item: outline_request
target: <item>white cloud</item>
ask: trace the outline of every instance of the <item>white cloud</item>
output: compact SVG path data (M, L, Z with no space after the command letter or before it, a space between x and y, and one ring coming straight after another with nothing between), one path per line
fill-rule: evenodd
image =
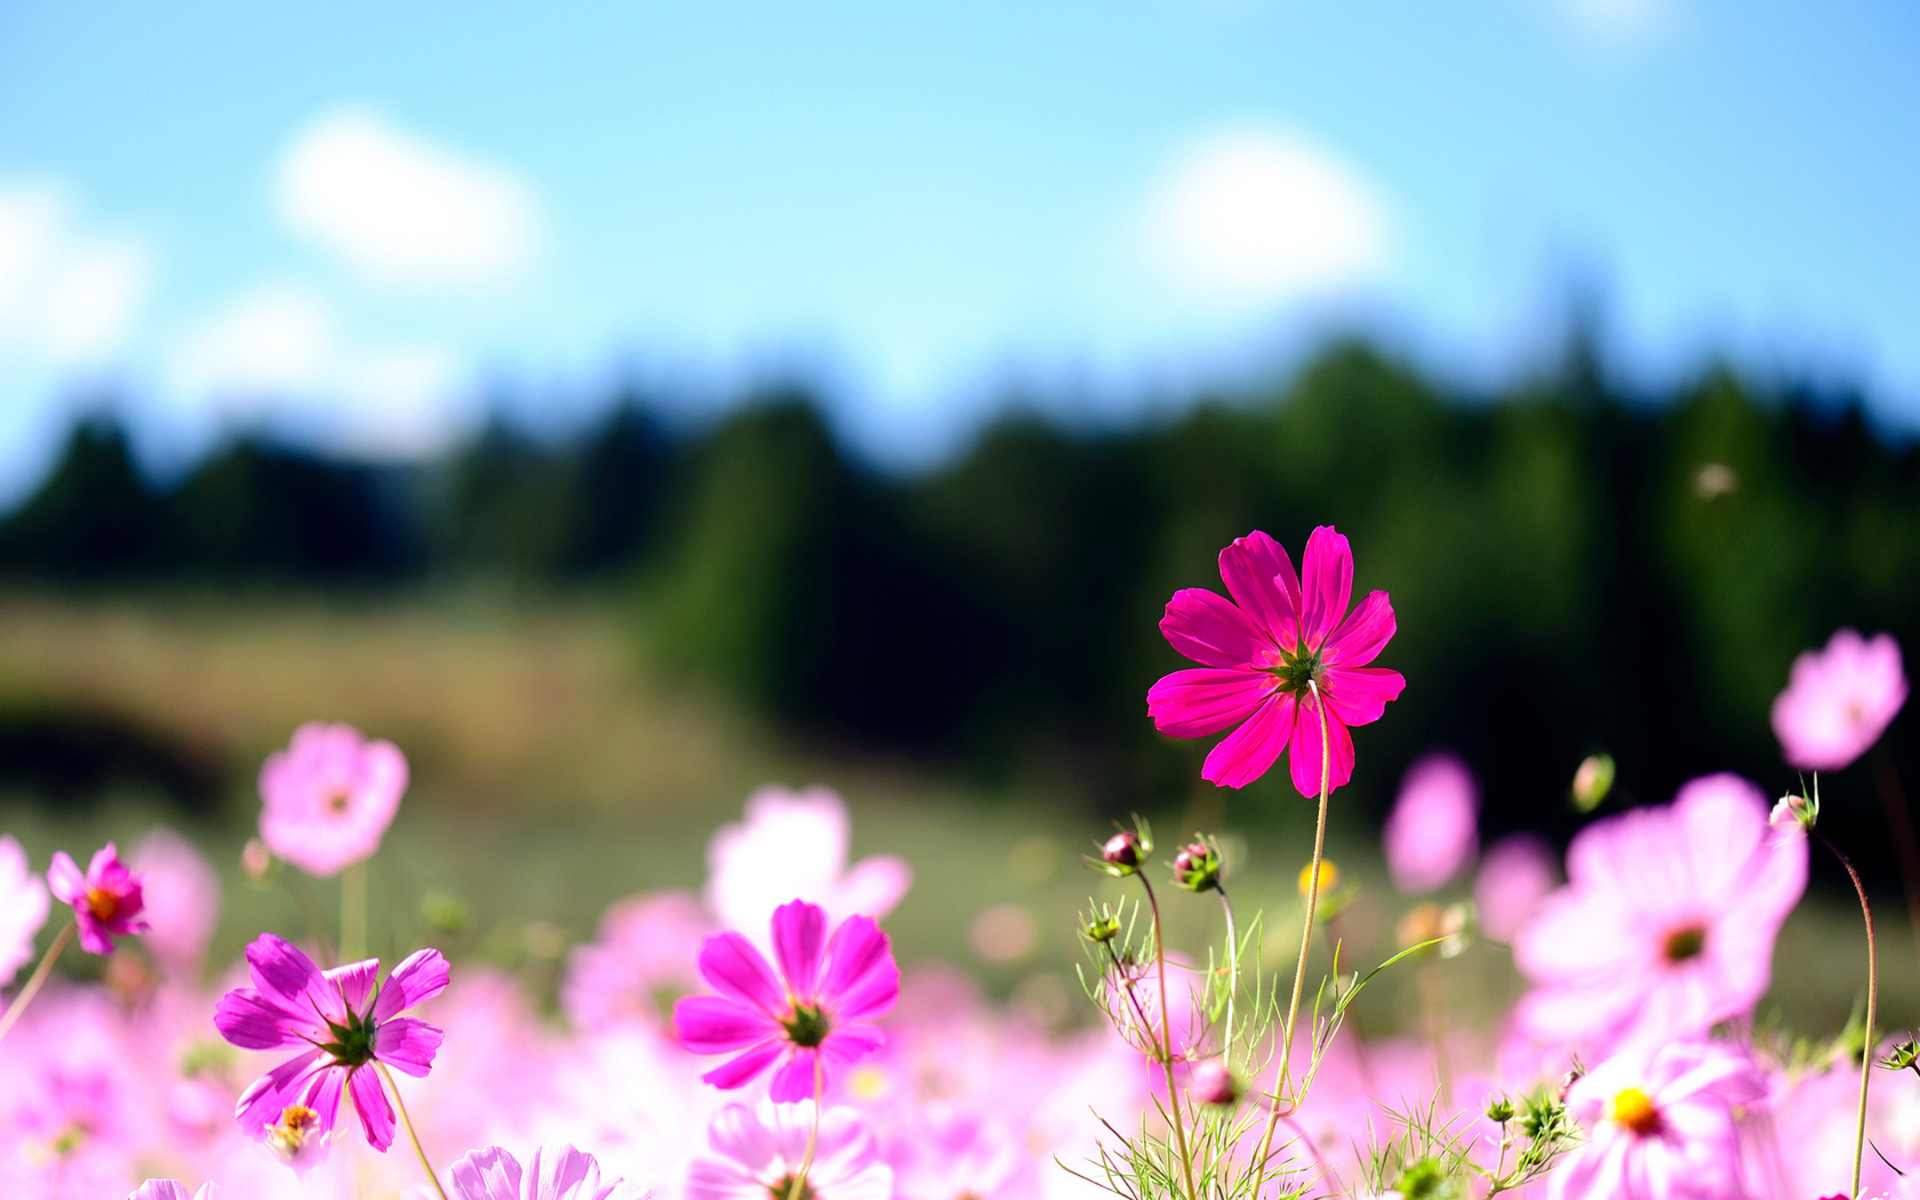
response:
M289 228L338 255L354 270L377 284L416 288L452 288L509 281L530 262L540 237L540 218L532 189L520 176L500 166L474 160L416 137L368 111L347 107L322 115L294 138L280 165L276 192L280 213Z
M1556 5L1580 32L1597 42L1609 45L1622 45L1639 41L1656 32L1673 16L1669 0L1555 0Z
M128 236L101 233L85 226L68 191L52 184L0 185L0 349L58 371L98 366L120 349L147 291L152 271L152 255L144 242Z
M334 308L311 286L282 280L258 286L207 317L182 338L169 365L170 389L178 404L223 423L237 420L285 427L330 450L371 457L400 458L422 456L444 447L464 430L468 420L467 371L455 356L437 347L414 345L359 346L343 336Z
M1389 226L1384 204L1366 182L1329 152L1289 132L1256 128L1216 132L1199 139L1178 155L1159 185L1149 211L1150 234L1157 257L1173 278L1191 289L1223 300L1255 303L1283 300L1364 280L1383 270L1388 257Z

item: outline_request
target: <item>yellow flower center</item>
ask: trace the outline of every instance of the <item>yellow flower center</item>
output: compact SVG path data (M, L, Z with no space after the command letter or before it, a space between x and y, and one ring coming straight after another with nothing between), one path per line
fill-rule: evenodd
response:
M1302 868L1297 878L1297 888L1301 896L1305 897L1317 891L1320 896L1324 896L1338 888L1341 881L1340 871L1332 861L1323 859L1319 865L1317 889L1314 884L1314 869L1311 863Z
M86 897L87 907L92 916L98 921L104 923L113 921L120 911L120 898L113 892L99 888L89 889Z
M1639 1136L1647 1136L1657 1131L1661 1124L1661 1116L1650 1097L1641 1089L1630 1087L1618 1092L1613 1100L1611 1116L1613 1121Z
M318 1112L304 1105L296 1104L284 1108L279 1120L267 1130L267 1140L272 1150L284 1159L291 1160L304 1148L308 1138L318 1124Z

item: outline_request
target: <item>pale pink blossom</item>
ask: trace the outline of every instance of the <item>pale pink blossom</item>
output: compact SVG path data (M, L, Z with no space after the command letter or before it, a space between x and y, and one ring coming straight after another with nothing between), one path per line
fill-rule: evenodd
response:
M1745 1200L1750 1193L1741 1175L1741 1146L1736 1114L1764 1098L1766 1082L1745 1052L1722 1043L1685 1041L1628 1050L1602 1063L1575 1083L1567 1097L1569 1114L1585 1128L1588 1141L1568 1155L1550 1175L1550 1200Z
M763 1200L784 1196L803 1160L813 1121L813 1101L789 1105L764 1102L754 1108L730 1104L715 1115L708 1131L708 1152L693 1159L688 1169L684 1192L686 1200ZM815 1200L893 1200L893 1171L882 1159L872 1130L864 1118L848 1107L827 1108L820 1116L818 1140L805 1188Z
M641 1200L650 1194L646 1188L617 1179L602 1181L599 1163L592 1156L568 1145L535 1150L525 1169L511 1153L495 1145L469 1153L451 1167L452 1195L458 1200Z
M219 880L203 855L187 840L169 829L157 828L145 837L131 856L130 865L142 875L146 915L151 927L142 944L163 970L183 978L198 974L218 922L221 900Z
M764 950L769 919L776 907L796 898L821 906L835 923L857 914L882 919L909 889L913 877L909 865L895 856L873 856L847 868L850 828L845 802L829 788L811 787L799 792L771 784L756 791L747 803L744 822L721 827L710 841L707 854L709 876L704 895L707 906L723 927L744 933Z
M1823 651L1804 651L1793 662L1788 687L1776 698L1771 711L1772 725L1788 764L1804 770L1839 770L1850 764L1875 744L1909 695L1899 646L1890 634L1882 633L1868 641L1850 628L1836 631Z
M330 876L373 855L395 815L408 782L408 765L402 753L389 742L367 740L349 725L312 722L297 728L287 749L271 754L261 769L259 788L263 803L259 826L261 837L273 854L316 876Z
M1478 788L1467 766L1452 754L1437 751L1418 760L1406 771L1394 806L1383 827L1382 837L1386 860L1396 888L1404 894L1421 895L1444 886L1470 864L1478 848L1477 824L1480 802Z
M205 1184L196 1192L190 1194L184 1185L172 1179L150 1179L129 1195L128 1200L222 1200L224 1193L217 1185L211 1182Z
M1542 836L1533 833L1515 833L1496 841L1483 855L1473 888L1480 930L1495 942L1509 942L1560 882L1557 856Z
M55 852L47 877L53 896L73 908L82 949L97 955L112 955L115 938L143 932L150 927L144 917L143 879L120 861L114 844L110 842L94 854L87 870L83 875L74 860L63 851Z
M658 1024L666 1020L661 999L689 993L701 986L696 962L703 940L714 931L714 924L690 893L676 891L643 895L619 901L602 915L595 942L573 947L560 993L561 1006L577 1028L599 1032L630 1021Z
M34 940L47 919L50 903L46 886L37 874L31 871L25 851L11 835L0 835L0 987L5 987L34 955Z
M1154 683L1147 695L1149 715L1160 732L1176 737L1201 737L1233 729L1207 756L1202 777L1220 786L1241 788L1259 778L1287 751L1294 787L1305 796L1319 795L1324 765L1330 790L1349 783L1355 759L1349 727L1379 720L1386 703L1399 697L1406 681L1397 671L1369 666L1397 629L1387 592L1374 590L1349 614L1354 570L1348 539L1324 525L1309 536L1300 577L1283 547L1259 530L1238 539L1219 553L1219 569L1231 600L1201 588L1181 589L1168 603L1159 628L1174 649L1202 666L1174 672ZM1323 756L1320 725L1324 716L1328 749Z
M1515 964L1533 985L1515 1013L1522 1032L1538 1040L1576 1043L1598 1051L1634 1038L1667 1039L1702 1034L1715 1023L1747 1015L1768 987L1775 935L1805 889L1808 856L1805 835L1769 825L1767 801L1751 783L1729 773L1699 778L1683 786L1672 805L1637 809L1595 822L1576 836L1568 851L1568 885L1551 895L1515 940Z

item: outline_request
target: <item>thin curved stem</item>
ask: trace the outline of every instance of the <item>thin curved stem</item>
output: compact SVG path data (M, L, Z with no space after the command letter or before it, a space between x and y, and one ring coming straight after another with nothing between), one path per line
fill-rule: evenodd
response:
M47 979L55 962L73 937L77 927L76 919L70 919L66 925L55 938L35 970L0 1020L0 1039L4 1039Z
M1138 876L1146 893L1151 912L1159 996L1162 1033L1161 1057L1164 1068L1178 1151L1180 1156L1189 1200L1200 1200L1194 1188L1192 1159L1185 1132L1180 1097L1176 1081L1166 978L1166 967L1161 917L1156 895L1143 871Z
M376 1060L373 1064L392 1095L403 1126L414 1149L419 1162L441 1200L450 1200L426 1154L396 1084L386 1066Z
M1256 1181L1255 1196L1264 1182L1265 1165L1278 1121L1298 1109L1299 1097L1283 1100L1282 1095L1289 1081L1291 1050L1316 912L1330 791L1330 747L1324 701L1314 681L1308 683L1318 719L1321 747L1321 774L1314 846L1309 868L1306 912L1289 1007L1283 1027L1281 1052L1272 1097L1272 1110L1255 1159Z
M1857 1108L1856 1139L1850 1195L1857 1197L1860 1192L1860 1182L1865 1145L1865 1129L1871 1073L1874 1063L1875 1040L1874 1035L1877 1007L1877 946L1870 904L1861 878L1848 857L1823 833L1813 831L1845 868L1854 887L1862 909L1868 948L1868 990L1862 1058L1862 1069Z
M801 1200L817 1147L820 1125L820 1118L824 1089L823 1061L820 1053L816 1051L814 1058L814 1098L811 1128L801 1164L793 1176L786 1200Z

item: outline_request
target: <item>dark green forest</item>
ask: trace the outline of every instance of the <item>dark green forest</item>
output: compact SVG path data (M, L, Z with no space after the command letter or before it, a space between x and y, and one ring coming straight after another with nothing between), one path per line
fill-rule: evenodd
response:
M988 784L1018 778L1047 780L1104 811L1184 797L1204 746L1159 739L1143 716L1147 685L1182 662L1157 635L1160 607L1177 587L1219 586L1213 556L1233 536L1262 527L1297 553L1314 524L1333 523L1353 539L1359 587L1390 590L1401 630L1382 658L1410 681L1386 720L1359 732L1358 802L1379 811L1402 765L1437 743L1457 748L1482 774L1491 832L1518 824L1568 830L1567 781L1582 756L1604 748L1621 764L1620 803L1663 801L1690 774L1733 767L1775 788L1788 784L1766 718L1794 655L1846 624L1920 645L1920 453L1874 432L1857 396L1753 384L1731 369L1712 370L1671 395L1621 394L1591 354L1573 353L1559 372L1498 395L1463 395L1362 343L1345 343L1268 388L1202 397L1173 417L1097 433L1018 413L993 422L951 463L905 478L871 470L837 443L815 397L793 386L757 392L696 433L673 432L646 397L620 397L603 421L569 440L536 439L501 423L445 460L402 468L339 463L255 440L234 440L165 489L145 480L111 420L81 422L51 475L0 526L0 568L15 582L66 589L180 587L426 591L472 579L510 580L516 598L594 588L630 611L636 650L659 668L728 691L806 738L919 762ZM1830 782L1836 820L1869 833L1879 818L1863 767ZM1912 716L1903 713L1887 745L1911 769ZM1285 792L1284 771L1257 786Z

